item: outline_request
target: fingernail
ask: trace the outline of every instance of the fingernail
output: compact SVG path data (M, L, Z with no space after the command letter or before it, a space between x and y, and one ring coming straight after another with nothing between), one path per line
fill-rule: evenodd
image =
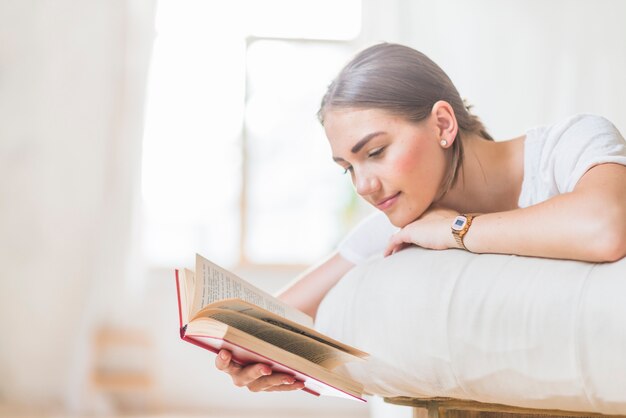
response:
M285 378L282 380L283 384L293 384L295 381L295 379L293 378Z
M262 368L261 370L261 374L266 376L271 374L271 370L266 368Z
M219 354L219 355L222 360L226 360L228 357L227 353L223 351L222 350Z

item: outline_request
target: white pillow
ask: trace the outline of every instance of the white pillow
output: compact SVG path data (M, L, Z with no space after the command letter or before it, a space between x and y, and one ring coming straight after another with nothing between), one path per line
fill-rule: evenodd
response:
M626 258L614 263L602 264L491 254L476 255L460 250L433 251L412 247L387 258L371 260L353 269L330 291L320 306L316 320L317 326L321 331L370 353L368 362L347 364L344 371L365 384L368 392L381 396L448 397L537 408L589 411L610 414L626 414Z

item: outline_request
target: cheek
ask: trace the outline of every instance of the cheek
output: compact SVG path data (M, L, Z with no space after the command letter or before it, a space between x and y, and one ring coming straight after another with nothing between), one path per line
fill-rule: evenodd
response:
M404 176L409 175L409 176L413 173L422 165L417 153L407 153L400 154L394 161L393 168L395 172L399 175Z
M410 148L406 149L394 158L394 169L399 176L403 176L409 181L422 183L430 179L437 170L439 165L440 156L436 149L429 148L422 140Z
M393 175L396 180L396 186L402 189L407 195L407 205L405 209L417 217L433 202L437 195L445 173L445 169L446 161L444 152L436 147L429 147L428 144L421 143L414 146L413 149L407 149L395 157L393 164Z

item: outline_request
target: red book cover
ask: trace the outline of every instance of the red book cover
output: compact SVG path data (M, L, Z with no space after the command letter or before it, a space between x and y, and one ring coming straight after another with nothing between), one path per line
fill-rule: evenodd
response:
M362 397L354 395L304 373L287 366L253 351L222 338L212 337L204 335L193 335L186 332L186 324L183 324L183 320L179 276L178 270L176 270L176 284L178 301L180 336L183 340L217 354L221 349L225 349L231 352L233 361L241 365L246 365L256 363L261 363L269 365L273 371L288 374L293 376L300 381L304 382L305 386L302 390L315 396L326 395L351 399L366 402Z

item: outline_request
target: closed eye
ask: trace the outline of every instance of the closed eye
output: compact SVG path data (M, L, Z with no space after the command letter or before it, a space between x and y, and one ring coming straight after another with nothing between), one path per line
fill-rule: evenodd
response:
M349 166L345 168L343 174L347 174L349 172L351 173L353 171L353 167L351 166Z
M385 147L384 146L375 149L368 153L368 157L373 157L380 156L385 149Z

